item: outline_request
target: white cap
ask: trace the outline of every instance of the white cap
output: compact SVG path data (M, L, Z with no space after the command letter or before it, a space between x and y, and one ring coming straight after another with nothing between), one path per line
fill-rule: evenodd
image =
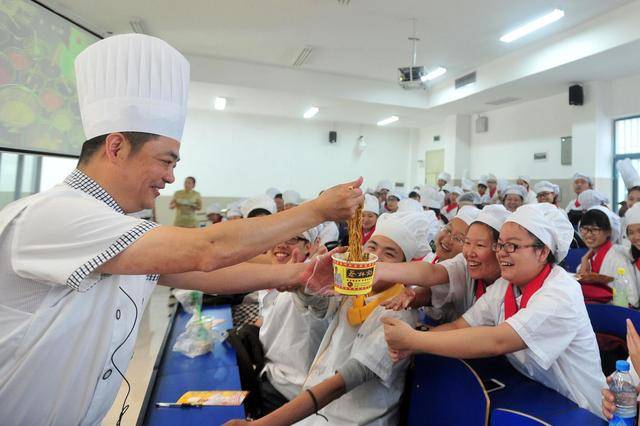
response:
M469 225L476 220L480 211L477 207L468 205L459 208L458 212L455 217L463 221L468 225Z
M457 204L459 205L463 205L464 203L468 204L477 205L481 204L482 200L479 194L475 192L466 192L458 197L457 200Z
M392 182L389 180L383 180L379 182L376 188L376 192L383 190L391 191L392 190L394 186Z
M626 226L631 225L640 224L640 203L636 203L630 208L625 212L624 218L624 222Z
M397 189L388 193L387 198L392 197L394 197L398 199L398 201L402 200L407 197L406 196L403 192Z
M452 186L451 188L450 186L449 192L453 194L457 194L459 196L463 194L464 194L464 192L462 188L458 186Z
M486 206L481 210L476 219L475 222L480 222L485 224L500 232L502 226L507 219L511 214L503 205L497 204Z
M606 214L610 224L612 232L611 241L615 244L619 243L621 234L621 222L620 217L608 208L600 205L592 207L588 210L598 210Z
M523 200L525 200L527 196L528 191L527 190L524 186L518 185L508 185L501 193L503 201L505 199L507 195L511 194L520 196Z
M574 236L574 229L565 214L555 206L549 203L539 203L535 204L526 204L520 207L507 218L505 222L513 222L518 224L533 234L549 248L554 255L558 263L562 261L566 256Z
M431 209L423 212L427 217L429 224L427 235L427 242L429 243L434 240L434 239L438 233L442 228L442 223L437 217L435 213Z
M625 187L629 190L634 187L640 187L640 176L636 170L633 166L630 159L626 158L617 162L617 167L625 184Z
M240 206L243 218L247 218L250 213L254 210L258 209L262 209L266 210L271 214L275 214L277 210L276 204L272 198L265 194L263 194L250 198L243 202Z
M209 205L208 205L205 211L206 215L213 214L221 214L221 206L217 203L213 203Z
M530 184L531 180L530 176L526 175L519 175L518 178L518 180L521 180L527 183L528 184Z
M323 226L322 224L321 224L317 226L309 229L303 232L300 236L301 237L307 240L308 242L313 244L319 236Z
M487 181L489 178L489 176L487 175L481 175L478 180L477 185L480 185L487 186Z
M443 194L434 188L430 186L426 186L420 193L420 202L423 207L439 209L443 208L444 202L444 194Z
M286 190L282 195L284 204L290 204L299 205L301 202L301 197L299 193L293 190Z
M427 254L430 250L428 242L427 235L431 226L430 216L423 212L407 211L382 214L379 218L374 232L372 238L378 235L387 237L396 243L402 250L405 257L405 261L410 261L415 258L420 258Z
M497 183L497 178L494 174L490 173L486 175L486 182L490 182L492 181Z
M451 174L450 174L446 172L442 172L438 175L437 179L439 180L443 180L447 182L451 181Z
M501 194L511 185L508 180L504 179L498 179L497 182L497 191Z
M535 184L533 189L535 193L545 192L549 192L554 193L557 195L559 194L560 190L559 186L552 183L548 181L544 180L539 182Z
M321 241L323 245L330 242L335 242L339 240L339 230L335 222L324 222L321 227L319 236Z
M374 196L369 194L365 194L364 204L363 209L363 211L374 213L374 214L379 215L380 213L380 207L378 199Z
M190 64L183 55L161 39L142 34L123 34L106 38L91 45L78 55L75 61L75 70L80 111L86 140L99 136L115 132L140 132L156 134L180 141L182 137L187 110L187 101L190 76Z
M409 211L424 212L424 210L420 202L410 198L406 198L406 199L401 200L398 205L398 211Z
M474 190L475 188L474 182L470 179L466 178L461 181L462 188L465 192L469 192Z
M240 208L240 206L244 200L240 201L238 201L230 203L227 207L226 217L228 218L235 217L243 217L242 212Z
M593 189L589 189L584 191L578 195L578 201L582 210L587 210L595 206L606 204L610 201L607 196Z
M575 173L573 176L573 182L580 179L586 180L590 185L592 185L592 181L590 177L586 175L579 173Z
M270 188L268 188L264 193L272 198L275 198L275 196L282 193L278 188L272 187Z

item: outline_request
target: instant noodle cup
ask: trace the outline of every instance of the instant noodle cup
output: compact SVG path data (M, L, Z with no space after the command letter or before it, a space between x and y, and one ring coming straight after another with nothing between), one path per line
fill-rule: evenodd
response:
M337 253L332 255L334 278L334 289L337 293L345 295L364 295L370 293L372 289L375 268L378 257L374 254L366 254L368 260L362 261L348 261L348 252L344 253Z

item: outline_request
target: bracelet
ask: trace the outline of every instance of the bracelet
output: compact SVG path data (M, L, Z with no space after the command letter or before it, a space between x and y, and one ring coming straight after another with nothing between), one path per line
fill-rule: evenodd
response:
M315 414L321 417L326 421L328 422L328 418L325 416L319 413L318 412L319 408L317 400L315 396L311 390L310 389L306 389L306 391L310 396L314 405L314 408Z

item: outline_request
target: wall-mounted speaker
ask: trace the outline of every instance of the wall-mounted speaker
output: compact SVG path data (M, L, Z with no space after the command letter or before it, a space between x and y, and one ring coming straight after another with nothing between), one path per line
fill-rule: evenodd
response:
M337 132L335 131L330 131L329 134L329 143L336 143L337 141Z
M583 87L579 85L576 84L569 87L569 104L572 105L583 105L584 99Z

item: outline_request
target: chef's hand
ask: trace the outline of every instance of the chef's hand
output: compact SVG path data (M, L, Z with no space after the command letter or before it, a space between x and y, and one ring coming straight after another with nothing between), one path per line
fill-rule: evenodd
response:
M324 221L345 221L354 216L357 206L364 204L364 196L360 187L364 180L360 176L357 180L335 186L325 191L317 198L310 202L314 209Z
M388 349L390 356L394 362L396 362L407 357L413 353L413 348L412 343L418 337L414 335L417 333L410 325L403 321L392 317L382 317L381 320L384 326L384 331L385 339L388 345Z
M633 369L637 372L640 370L640 337L637 332L633 324L630 319L626 319L627 327L627 334L626 338L629 355Z
M410 287L405 287L401 293L391 299L385 301L380 304L387 309L398 311L402 310L407 309L414 300L416 296L416 292Z
M606 419L609 420L613 417L613 415L616 409L615 402L615 397L613 393L607 388L601 390L602 396L603 396L602 401L602 412ZM608 385L612 382L612 376L608 376L606 380ZM636 391L640 392L640 385L636 386Z
M338 247L329 252L318 256L306 264L306 268L301 275L299 281L305 285L305 291L309 294L328 296L332 296L336 294L333 290L334 284L334 279L332 255L336 253L344 253L348 247Z

